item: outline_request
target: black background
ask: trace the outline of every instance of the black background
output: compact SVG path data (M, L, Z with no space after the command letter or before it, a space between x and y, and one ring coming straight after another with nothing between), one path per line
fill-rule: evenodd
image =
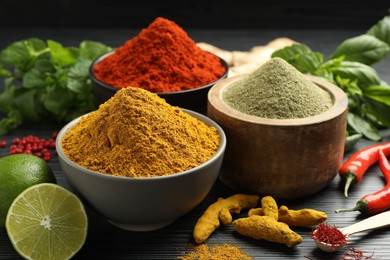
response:
M198 28L203 29L311 29L366 29L389 13L390 4L389 0L373 0L369 1L355 0L326 1L304 0L250 0L228 1L159 1L87 0L42 0L38 1L24 0L1 0L0 5L0 28L21 27L88 27L143 28L152 22L156 17L161 16L173 20L186 29Z

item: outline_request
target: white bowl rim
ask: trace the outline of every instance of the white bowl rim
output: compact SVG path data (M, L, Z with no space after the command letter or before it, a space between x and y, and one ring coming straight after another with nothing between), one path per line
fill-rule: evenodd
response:
M83 167L77 164L71 160L63 153L61 144L61 140L65 133L71 128L83 117L89 114L89 113L80 116L74 119L65 125L59 132L56 139L56 149L59 157L61 157L66 163L70 165L74 168L77 168L86 173L101 178L107 178L111 180L124 181L138 182L153 181L158 181L181 177L185 175L188 175L196 171L200 168L202 168L212 164L222 156L225 151L227 141L226 136L223 130L215 121L204 115L194 111L182 108L180 108L182 111L195 117L208 125L216 128L220 138L220 143L218 148L216 152L210 159L203 163L195 167L185 171L177 173L162 176L142 177L137 177L119 176L97 172Z

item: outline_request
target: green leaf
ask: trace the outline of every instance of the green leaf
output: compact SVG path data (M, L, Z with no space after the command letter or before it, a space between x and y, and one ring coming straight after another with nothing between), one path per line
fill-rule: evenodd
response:
M294 62L292 62L293 66L302 73L307 73L314 74L314 73L321 65L323 61L323 55L319 53L315 52L309 52L311 53L302 54L298 54Z
M301 44L295 44L295 43L291 45L279 50L275 51L271 56L272 58L277 57L281 58L289 62L290 63L293 61L295 61L296 57L303 54L312 53L312 51L307 45Z
M389 106L390 106L390 87L378 86L370 86L365 88L364 89L364 96L377 101L385 104Z
M43 41L35 38L31 38L29 39L23 40L15 42L6 47L0 54L0 61L5 64L17 66L24 66L27 64L41 52L45 50L46 46Z
M343 56L346 61L353 61L360 62L367 65L371 65L383 59L390 53L390 49L389 45L385 42L371 35L365 34L359 36L348 39L344 41L337 47L335 51L331 56L331 58L335 58Z
M68 89L72 91L80 94L84 92L85 84L85 80L84 80L69 78L68 81Z
M17 127L21 125L23 121L22 118L21 114L16 110L12 111L7 115L7 117L1 119L0 122L0 135L4 135L8 133L10 131L17 128Z
M66 66L71 64L75 62L79 54L79 50L77 48L71 47L63 47L60 43L50 40L48 40L48 46L50 50L51 57L53 62L59 66Z
M357 134L349 135L345 138L344 150L344 154L346 152L349 152L359 141L363 136L362 134L358 133Z
M380 85L380 80L378 75L374 68L358 62L350 61L342 61L338 67L332 67L332 71L335 77L339 76L342 78L356 79L359 86L362 87L373 85Z
M39 114L39 109L37 109L36 104L36 93L37 93L35 89L30 89L32 90L24 91L19 91L19 92L16 96L14 101L15 105L18 109L18 110L23 117L24 118L33 121L39 121L41 118Z
M89 77L89 68L91 64L91 61L81 57L70 67L69 71L68 76L72 78L84 78Z
M10 77L12 74L10 70L4 66L0 64L0 78Z
M34 68L27 72L23 77L23 83L24 87L28 88L43 87L45 86L46 82L46 76L38 70Z
M372 99L368 97L363 97L364 102L371 112L382 124L388 128L390 128L390 106L377 100Z
M19 41L10 45L3 50L0 54L0 61L4 63L4 64L13 65L19 65L27 60L31 60L31 56L25 45L23 41Z
M377 129L369 122L364 119L360 116L356 114L349 112L347 117L348 123L349 126L353 128L356 132L362 134L367 138L374 141L380 141L382 138L379 133Z
M274 57L272 58L277 57L281 58L285 60L295 67L299 72L313 74L321 65L323 61L323 55L317 52L313 52L309 47L303 44L294 44L284 48L276 51L270 56Z
M0 110L4 113L8 114L12 111L15 110L14 106L14 102L16 94L15 94L17 89L15 86L11 85L7 85L4 90L0 95Z
M376 24L370 28L367 32L367 34L371 35L377 38L386 43L390 46L390 16L386 16Z
M80 45L80 56L89 60L92 61L104 54L113 50L112 48L102 43L97 42L93 41L89 41L85 40L87 41L82 41Z
M43 73L54 73L56 70L49 57L44 57L42 56L36 60L34 68L40 72Z
M75 100L72 99L72 97L67 89L63 88L60 88L56 87L58 88L53 88L52 91L48 92L44 95L42 97L42 101L45 108L48 111L53 115L57 115L56 116L59 121L63 120L66 115L68 111L70 112L72 108L76 105Z
M359 95L359 96L363 95L363 93L361 89L359 87L357 83L358 82L357 79L353 80L348 78L346 79L339 76L336 76L335 81L337 85L338 86L345 92L354 95Z

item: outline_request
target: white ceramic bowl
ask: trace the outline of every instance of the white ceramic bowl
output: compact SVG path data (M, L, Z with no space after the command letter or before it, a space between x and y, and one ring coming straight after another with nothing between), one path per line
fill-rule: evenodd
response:
M221 127L212 120L205 116L189 110L183 109L183 111L195 117L209 125L217 128L220 138L220 145L215 155L208 161L192 169L179 173L166 176L142 178L135 178L107 175L81 167L66 157L62 150L61 141L65 133L79 121L80 117L67 124L58 134L56 144L58 154L61 166L71 189L101 215L114 225L123 229L135 231L146 231L159 229L167 226L193 209L206 197L217 179L221 165L226 145L226 137Z

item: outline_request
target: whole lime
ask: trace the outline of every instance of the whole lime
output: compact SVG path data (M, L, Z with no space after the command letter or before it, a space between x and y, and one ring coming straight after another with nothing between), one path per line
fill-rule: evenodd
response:
M33 185L41 183L56 183L56 179L49 165L41 158L34 155L22 154L15 154L6 156L0 159L0 227L4 227L8 210L14 199L23 191Z

